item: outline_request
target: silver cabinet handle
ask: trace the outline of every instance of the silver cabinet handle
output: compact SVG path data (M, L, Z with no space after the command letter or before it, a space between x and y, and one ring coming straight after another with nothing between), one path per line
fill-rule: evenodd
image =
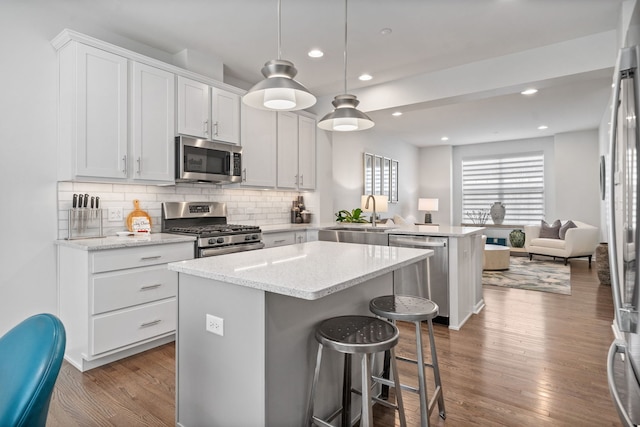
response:
M204 131L204 135L208 135L208 120L205 120L203 123Z
M156 284L141 286L140 291L146 291L154 289L156 289L162 286L162 284L160 283Z
M156 319L158 320L155 320L147 322L140 324L140 328L143 328L153 326L160 323L162 320L160 319Z
M247 172L246 168L244 168L242 173L243 173L242 181L245 182L246 182Z
M123 163L123 167L122 171L125 176L127 173L127 155L124 155L122 159Z
M295 184L298 185L299 185L299 175L296 174L295 177Z
M142 261L146 261L159 259L163 256L159 255L154 256L142 257L139 259Z
M218 124L217 120L214 124L214 128L215 130L214 135L217 136L218 136Z
M140 174L141 172L141 159L139 156L137 159L137 174Z
M286 239L282 239L278 240L274 240L274 243L282 243L286 241Z
M303 182L303 174L301 174L300 177L300 184L299 184L300 186L304 185Z

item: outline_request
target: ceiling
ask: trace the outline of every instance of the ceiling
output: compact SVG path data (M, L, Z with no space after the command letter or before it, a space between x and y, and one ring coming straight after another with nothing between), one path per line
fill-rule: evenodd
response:
M597 127L607 107L616 48L610 48L604 66L567 67L556 73L553 59L546 60L544 54L536 64L541 70L536 74L523 70L511 74L521 75L520 80L508 78L489 87L485 82L490 74L500 75L500 57L517 63L520 52L537 52L544 47L605 32L614 32L618 25L622 0L350 0L348 4L348 91L359 95L361 109L369 113L376 123L375 131L388 133L417 146L441 145L441 136L449 136L448 145L536 137ZM225 81L247 88L261 79L260 69L266 61L277 58L277 0L59 0L38 0L38 14L53 12L66 15L70 28L92 35L91 29L98 28L172 54L188 49L218 58L224 63ZM332 97L344 92L344 0L282 0L282 58L293 61L298 69L297 79L319 98L314 111L320 115L330 111ZM484 73L470 71L459 85L460 79L443 83L453 88L437 96L424 93L411 97L426 88L419 84L412 88L410 82L417 76L428 82L430 76L456 75L447 70L462 70L469 64L484 64ZM528 98L518 94L529 83L540 88L540 92ZM311 48L320 48L326 53L322 59L310 59L306 54ZM373 80L361 83L356 77L365 72L374 76ZM407 82L402 90L395 90L394 82ZM392 117L390 113L397 110L405 112L401 117ZM388 36L380 34L383 27L393 30ZM541 124L549 126L545 131L536 129ZM388 96L390 102L374 102ZM495 61L496 73L492 72L491 61ZM474 79L478 79L478 90L474 90Z

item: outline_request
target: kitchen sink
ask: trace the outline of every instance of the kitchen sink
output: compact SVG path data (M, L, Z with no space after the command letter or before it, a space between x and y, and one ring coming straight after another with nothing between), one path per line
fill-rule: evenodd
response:
M334 231L344 231L363 232L384 233L391 228L385 227L360 227L340 226L335 227L331 227L325 229L327 230Z
M365 227L343 226L336 226L319 230L318 235L318 239L322 241L327 241L377 245L388 246L388 234L385 232L391 229L387 227Z

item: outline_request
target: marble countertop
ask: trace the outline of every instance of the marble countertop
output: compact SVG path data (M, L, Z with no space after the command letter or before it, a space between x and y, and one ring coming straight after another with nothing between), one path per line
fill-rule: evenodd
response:
M316 241L306 243L224 255L178 262L168 264L169 270L200 277L308 300L315 300L366 281L433 255L433 250Z
M82 250L90 251L112 249L142 246L188 242L195 242L195 236L191 236L163 233L152 233L147 235L121 236L111 236L100 238L65 240L61 239L54 242L58 245L71 247Z
M376 228L385 229L386 234L396 234L419 235L432 236L461 237L476 234L482 234L485 229L484 227L455 226L445 225L427 225L423 224L411 225L390 225L378 224ZM291 231L316 230L334 227L363 228L368 228L372 227L370 223L353 223L323 222L325 223L291 224L280 224L260 226L263 234Z

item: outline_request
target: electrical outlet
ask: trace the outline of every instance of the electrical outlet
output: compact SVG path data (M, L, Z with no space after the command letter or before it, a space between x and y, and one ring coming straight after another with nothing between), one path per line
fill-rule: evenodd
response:
M121 207L109 207L108 210L108 221L113 222L122 221L123 219L123 208Z
M207 331L217 335L224 336L224 319L219 317L208 314L206 314L206 329Z

